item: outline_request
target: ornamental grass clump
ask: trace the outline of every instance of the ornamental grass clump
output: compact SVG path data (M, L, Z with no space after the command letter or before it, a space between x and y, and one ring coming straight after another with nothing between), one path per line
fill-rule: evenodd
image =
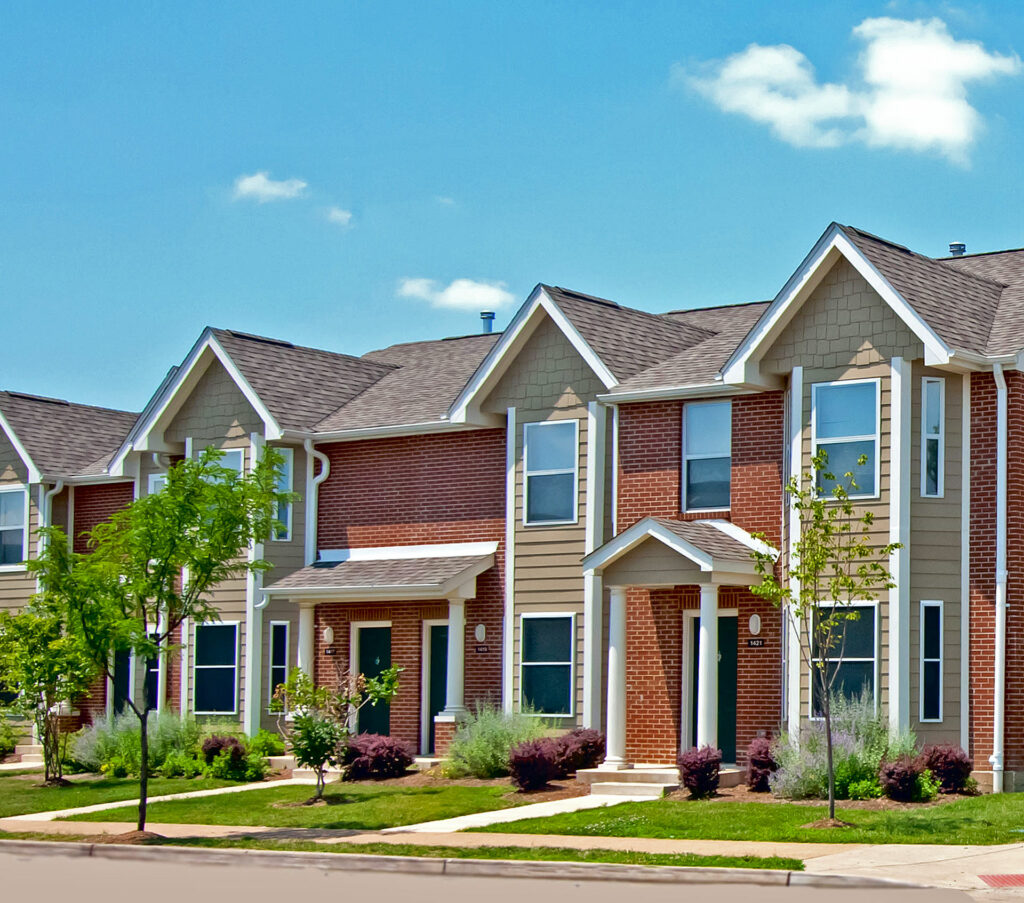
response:
M721 750L706 745L699 748L692 748L679 754L678 765L682 783L689 791L692 799L705 799L714 795L717 791L719 784L722 755Z
M523 713L506 713L491 705L484 704L477 707L474 713L458 726L449 750L449 759L444 768L445 775L449 777L471 776L483 779L502 777L510 774L510 755L512 748L526 741L541 738L550 727L543 719Z

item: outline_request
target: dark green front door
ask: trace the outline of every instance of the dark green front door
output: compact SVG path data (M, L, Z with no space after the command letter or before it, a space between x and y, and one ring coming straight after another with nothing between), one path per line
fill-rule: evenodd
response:
M434 716L442 710L446 703L448 625L430 625L428 638L429 650L428 699L428 753L433 753L435 746L434 738L435 734Z
M131 653L126 650L118 650L114 656L113 681L113 714L120 714L125 707L131 691L130 683L131 673Z
M738 619L734 616L719 616L718 623L718 745L722 752L723 762L732 763L736 761L737 659L738 645ZM699 644L699 619L694 619L691 655L691 738L696 738Z
M391 627L362 627L357 629L357 656L359 671L368 678L379 676L381 672L391 666ZM357 728L358 732L388 735L390 731L390 706L384 702L376 705L368 704L359 710Z

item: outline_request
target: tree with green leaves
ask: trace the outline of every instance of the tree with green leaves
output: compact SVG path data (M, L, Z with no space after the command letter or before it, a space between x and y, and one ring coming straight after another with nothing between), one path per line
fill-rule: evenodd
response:
M359 710L365 706L391 702L398 690L401 667L391 666L373 678L361 674L339 673L339 686L335 688L315 684L312 678L298 667L289 673L286 683L276 686L270 708L291 722L285 726L298 765L313 769L316 779L315 801L323 798L328 767L339 765L343 760Z
M45 784L63 784L63 770L69 735L62 721L75 701L86 694L99 671L78 636L68 630L60 611L42 599L36 599L20 613L0 612L0 684L15 695L11 708L22 717L33 721L43 747Z
M857 510L854 497L858 488L852 471L839 478L829 471L827 453L822 449L812 460L813 471L800 478L795 474L785 487L790 504L797 514L801 531L792 546L784 577L779 577L774 556L763 550L752 553L761 582L750 590L788 613L790 629L797 632L801 657L811 676L812 705L823 717L826 740L829 822L835 823L835 784L831 708L832 697L842 688L839 678L845 652L847 624L860 616L855 605L872 601L895 585L887 566L891 553L901 547L899 543L875 544L871 536L875 515L869 510ZM861 455L856 466L865 467L867 458ZM800 687L791 687L789 692L798 693Z
M88 554L71 553L66 538L58 528L47 528L44 554L28 565L39 577L43 597L65 615L69 631L79 637L95 665L113 681L113 664L117 653L129 653L140 660L166 659L177 647L174 639L185 621L199 625L220 619L209 594L219 583L248 573L268 570L269 563L249 556L252 546L265 542L277 526L275 515L278 505L292 501L294 496L277 491L282 456L268 448L245 475L219 464L223 453L210 447L195 459L186 459L169 468L164 489L136 500L88 533ZM141 753L138 831L145 831L148 781L148 706L135 687L130 687L125 704L139 720Z

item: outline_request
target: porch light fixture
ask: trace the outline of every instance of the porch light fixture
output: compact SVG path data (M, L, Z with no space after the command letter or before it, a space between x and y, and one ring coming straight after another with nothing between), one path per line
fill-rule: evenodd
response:
M333 644L334 640L334 632L332 627L328 626L323 629L322 637L325 645L329 646Z
M748 624L750 634L756 636L760 634L762 624L760 614L755 613L750 616Z
M483 624L478 624L475 628L474 635L477 643L483 643L486 638L486 626Z

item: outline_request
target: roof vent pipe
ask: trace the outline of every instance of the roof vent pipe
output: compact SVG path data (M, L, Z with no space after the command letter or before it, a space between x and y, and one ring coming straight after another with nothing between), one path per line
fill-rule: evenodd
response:
M957 241L959 242L950 242L949 247L949 254L953 257L962 257L966 252L966 243Z
M481 311L480 316L482 323L482 332L485 334L489 334L493 332L494 321L496 315L494 311Z

